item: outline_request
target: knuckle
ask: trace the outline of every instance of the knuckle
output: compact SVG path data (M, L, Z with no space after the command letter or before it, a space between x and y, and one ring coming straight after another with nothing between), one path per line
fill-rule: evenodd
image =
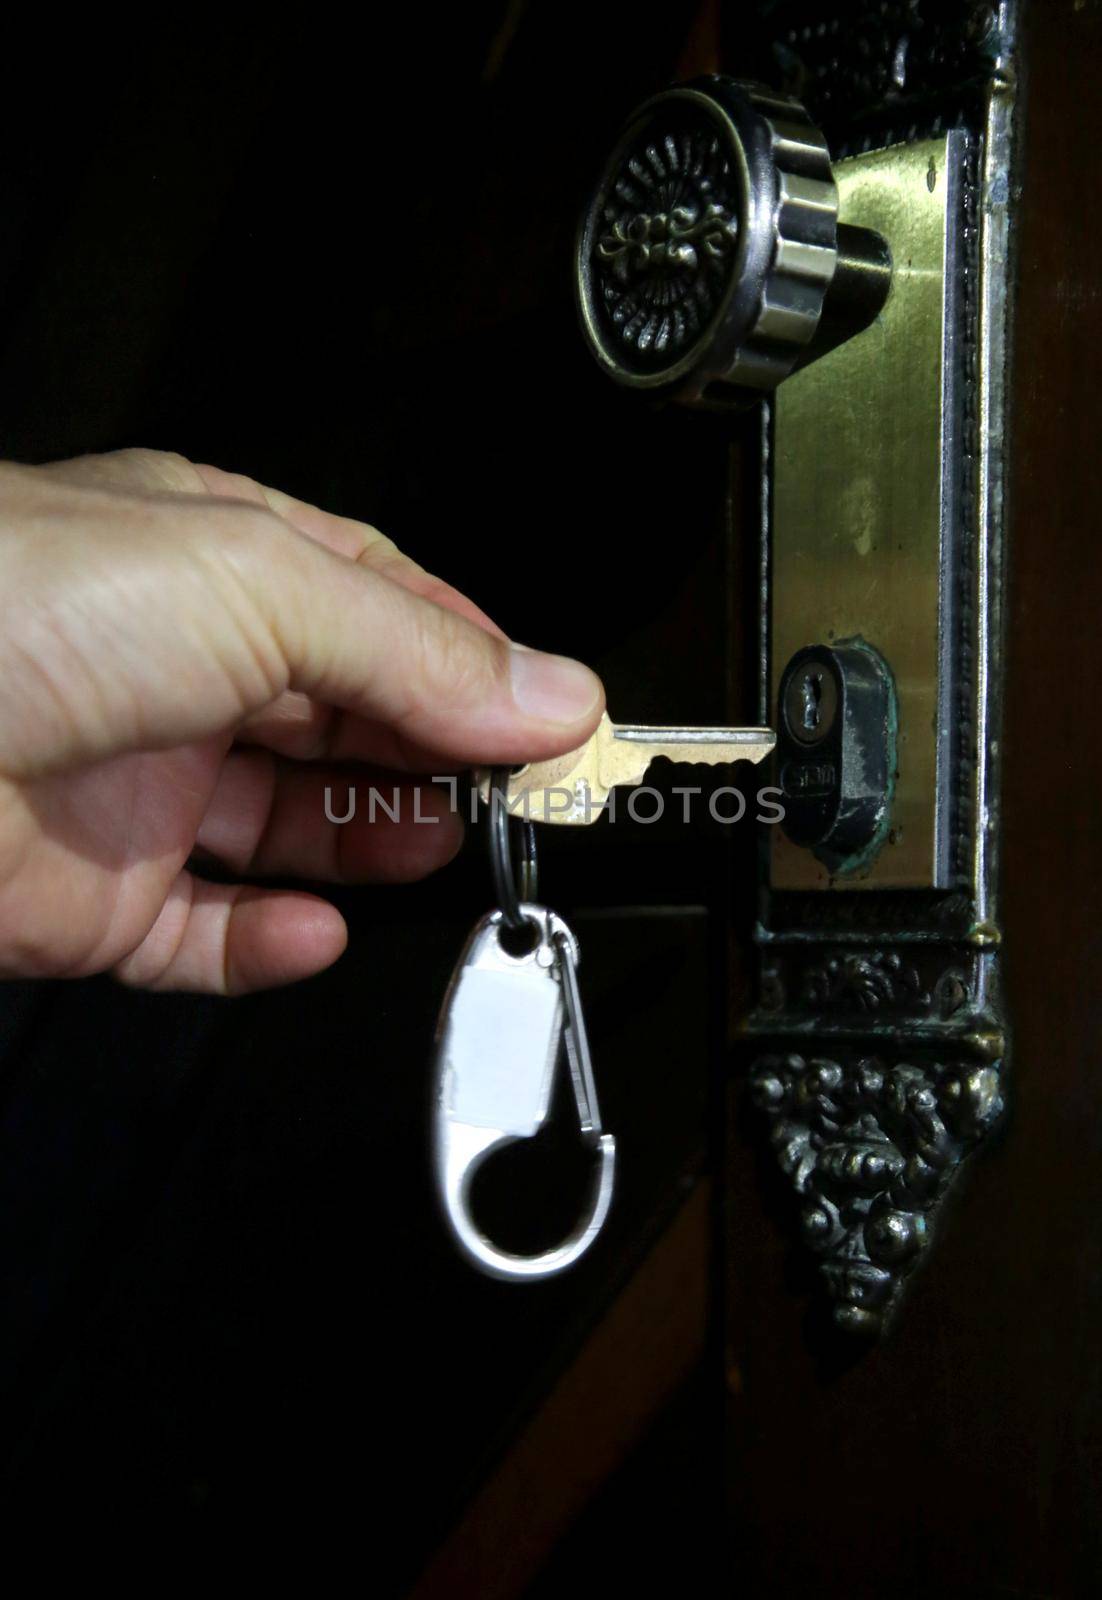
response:
M206 464L196 464L193 470L200 486L205 492L218 499L240 500L270 507L269 492L278 503L280 497L277 491L265 491L259 483L246 475Z
M443 607L425 602L416 608L418 634L417 645L418 677L428 693L438 697L442 694L453 704L473 704L486 697L505 672L504 649L498 641Z
M282 571L287 556L272 543L289 538L285 524L265 508L241 502L227 503L216 508L205 507L201 515L191 520L192 554L205 584L213 585L210 597L230 622L232 636L243 649L229 647L226 661L248 666L248 683L242 685L242 699L250 705L265 703L288 687L288 637L296 624L296 596L302 585L273 582L273 573Z
M206 503L190 523L202 554L242 585L248 593L262 597L270 586L272 576L290 567L295 569L299 542L281 518L264 506L245 501L228 500L217 503Z
M145 447L129 447L108 454L105 460L121 469L123 473L154 490L193 492L201 486L195 467L186 457L176 452L161 451Z
M372 528L363 549L357 558L358 564L380 576L387 577L420 573L423 569L392 540Z

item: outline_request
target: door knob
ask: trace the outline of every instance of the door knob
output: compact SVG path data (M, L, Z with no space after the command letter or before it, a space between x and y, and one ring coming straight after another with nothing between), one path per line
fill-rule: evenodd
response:
M666 90L646 102L628 118L583 216L577 243L576 286L585 338L600 366L620 384L701 405L740 404L772 389L793 371L868 325L879 312L891 282L889 247L875 230L838 223L838 191L825 140L797 102L732 78L712 76Z

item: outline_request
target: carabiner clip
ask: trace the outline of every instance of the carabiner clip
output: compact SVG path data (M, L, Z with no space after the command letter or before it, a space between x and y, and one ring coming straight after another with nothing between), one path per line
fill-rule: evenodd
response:
M436 1176L444 1213L461 1250L482 1272L502 1280L531 1281L553 1276L575 1263L594 1241L607 1216L612 1196L615 1160L615 1138L602 1132L588 1044L576 978L577 943L563 920L543 907L525 903L518 908L532 928L532 948L513 956L500 940L506 919L500 909L486 916L474 930L448 988L437 1033L434 1145ZM470 1215L470 1189L475 1172L492 1152L516 1140L533 1136L547 1119L556 1065L564 1035L582 1137L598 1158L588 1211L562 1244L529 1258L502 1250L484 1235Z

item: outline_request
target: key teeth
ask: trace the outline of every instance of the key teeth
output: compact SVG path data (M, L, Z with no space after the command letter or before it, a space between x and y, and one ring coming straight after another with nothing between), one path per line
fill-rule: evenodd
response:
M650 728L640 724L612 724L606 715L575 763L574 773L589 770L593 777L575 776L571 782L552 782L544 769L554 763L535 763L515 774L510 784L510 800L517 802L517 812L535 822L554 825L590 825L603 814L613 790L635 787L643 782L654 760L664 758L673 763L701 764L713 767L746 760L755 765L771 753L776 743L773 731L767 728L729 729L681 729L667 728ZM554 803L567 789L574 792L573 806ZM525 811L519 802L524 793L534 797ZM527 776L523 788L513 788ZM723 735L739 735L737 740Z

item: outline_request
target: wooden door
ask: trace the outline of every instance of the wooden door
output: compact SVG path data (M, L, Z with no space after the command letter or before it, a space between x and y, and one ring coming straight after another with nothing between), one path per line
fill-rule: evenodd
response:
M991 819L999 839L999 898L1010 1031L1006 1120L973 1164L891 1331L880 1344L858 1351L799 1313L813 1292L791 1241L791 1198L776 1175L752 1161L753 1120L735 1112L728 1154L727 1424L731 1587L750 1594L943 1595L1086 1595L1099 1584L1099 1304L1096 1022L1099 944L1091 931L1098 865L1097 753L1085 736L1079 692L1097 670L1097 632L1090 619L1100 577L1091 524L1098 476L1091 443L1098 403L1080 353L1098 344L1097 217L1074 193L1097 174L1087 108L1102 49L1099 9L1061 3L1028 7L1018 48L1009 429L1005 451L1008 523L1005 631L993 659L1005 689L1000 736L1001 800ZM762 1216L763 1179L772 1216Z

